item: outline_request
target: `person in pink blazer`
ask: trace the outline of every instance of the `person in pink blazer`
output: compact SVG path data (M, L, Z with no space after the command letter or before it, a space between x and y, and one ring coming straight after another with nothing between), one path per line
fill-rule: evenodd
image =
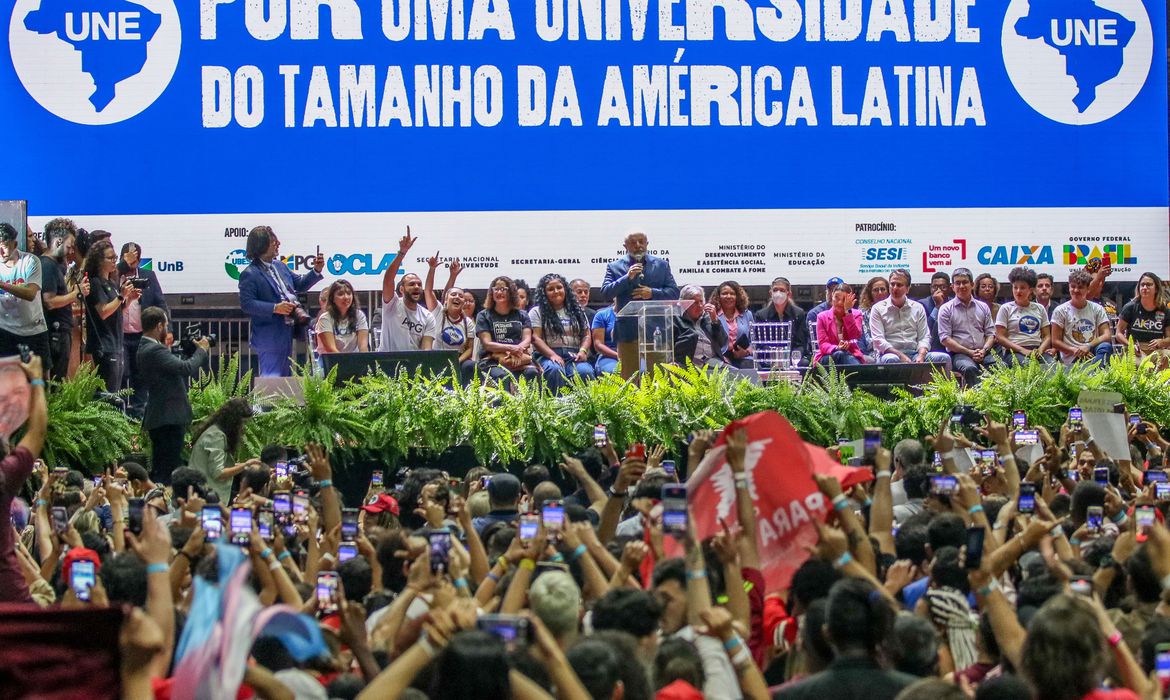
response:
M863 316L861 312L853 308L856 297L851 285L841 283L833 293L830 308L817 315L817 330L818 348L814 360L816 364L854 365L865 364L865 358L857 343L863 336Z

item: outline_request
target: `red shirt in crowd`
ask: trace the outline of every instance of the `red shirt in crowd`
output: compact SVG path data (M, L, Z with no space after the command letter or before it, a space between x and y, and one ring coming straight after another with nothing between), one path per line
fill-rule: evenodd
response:
M18 447L0 462L0 513L3 517L3 524L0 528L0 602L33 602L20 567L19 561L15 551L14 530L10 524L12 502L33 470L34 457L26 447Z

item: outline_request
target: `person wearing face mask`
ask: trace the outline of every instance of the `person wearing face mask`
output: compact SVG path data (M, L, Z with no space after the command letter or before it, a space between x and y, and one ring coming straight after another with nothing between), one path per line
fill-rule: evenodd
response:
M791 299L791 285L788 279L780 276L772 280L770 302L754 314L756 321L765 322L791 322L790 339L790 346L793 353L800 352L804 359L810 356L808 325L804 322L807 312Z
M647 253L648 239L643 232L635 231L627 235L624 243L627 255L608 264L602 287L602 296L607 301L617 301L616 310L619 314L625 305L631 301L666 300L677 300L679 291L667 260ZM638 319L618 317L614 333L623 378L631 377L638 367Z

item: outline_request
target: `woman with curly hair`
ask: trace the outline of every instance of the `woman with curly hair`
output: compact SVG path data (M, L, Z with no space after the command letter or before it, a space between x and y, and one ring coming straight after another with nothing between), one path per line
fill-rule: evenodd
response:
M369 348L369 325L366 316L358 307L352 285L346 279L338 279L327 290L323 313L318 318L316 325L319 352L330 353L367 352Z
M240 445L247 420L254 414L247 398L237 397L229 400L195 429L192 435L193 443L188 465L205 476L210 489L218 495L222 504L229 503L233 477L249 466L262 464L259 459L251 459L241 463L234 462L234 456Z
M574 295L570 293L568 283L564 277L555 273L543 275L537 286L535 304L529 312L533 333L533 344L540 355L539 360L546 381L551 389L559 390L567 385L571 374L587 380L595 377L594 367L588 362L592 341L589 321Z
M539 371L533 366L531 357L532 331L529 316L518 308L517 287L512 278L500 276L492 280L483 308L476 317L476 334L480 342L479 371L490 379L501 382L510 382L518 373L530 380L535 380Z
M141 291L137 289L127 280L118 283L117 269L118 255L108 240L100 240L91 246L85 259L83 268L90 282L90 291L85 300L87 326L86 351L92 355L94 363L109 392L120 392L125 360L123 321L123 305L140 297Z
M719 349L724 359L733 366L741 369L754 367L750 345L751 341L750 329L754 319L752 313L748 308L749 298L740 284L734 281L726 281L717 286L709 301L719 310L718 319L727 334L727 342Z

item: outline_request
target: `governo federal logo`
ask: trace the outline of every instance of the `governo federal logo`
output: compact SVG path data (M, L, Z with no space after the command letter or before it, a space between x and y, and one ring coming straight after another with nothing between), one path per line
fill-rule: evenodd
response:
M9 25L9 46L16 74L31 97L48 111L65 120L85 125L104 125L122 122L144 111L160 97L175 74L181 47L181 27L174 0L16 0Z
M1041 115L1058 122L1073 125L1095 124L1113 118L1129 106L1145 84L1151 67L1154 43L1151 23L1143 0L1011 0L1006 12L1001 35L1004 63L1010 80L1023 100Z

